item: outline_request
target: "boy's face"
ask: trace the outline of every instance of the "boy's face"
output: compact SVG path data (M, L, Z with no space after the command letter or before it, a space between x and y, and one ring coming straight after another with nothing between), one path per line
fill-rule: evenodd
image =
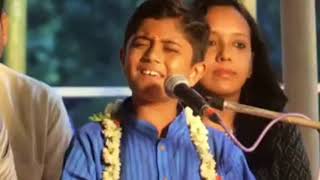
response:
M133 92L133 96L137 98L141 98L148 101L161 100L169 99L165 92L164 83L167 77L174 74L180 74L185 76L189 81L191 85L194 85L201 77L205 68L204 63L199 63L192 65L193 50L191 44L186 39L181 29L180 20L179 18L173 18L159 19L147 18L142 23L140 27L135 34L131 36L125 48L121 52L121 58L123 67L129 83L129 85Z

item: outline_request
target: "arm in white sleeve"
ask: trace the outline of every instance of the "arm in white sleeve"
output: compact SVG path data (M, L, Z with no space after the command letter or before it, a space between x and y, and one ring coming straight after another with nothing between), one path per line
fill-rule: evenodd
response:
M16 170L15 169L13 153L12 154L11 148L8 137L8 134L5 126L2 120L0 120L0 179L3 180L17 180Z
M42 179L48 179L53 180L60 179L62 170L65 153L68 147L72 137L73 133L70 122L69 118L62 100L59 96L53 96L51 101L49 104L50 110L48 114L49 116L48 120L49 125L49 129L47 135L47 140L45 158L45 165L43 174Z

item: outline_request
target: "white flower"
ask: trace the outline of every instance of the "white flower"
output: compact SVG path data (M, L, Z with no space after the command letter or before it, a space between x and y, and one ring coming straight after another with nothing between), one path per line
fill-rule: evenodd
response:
M202 122L200 117L198 116L193 116L193 112L192 112L191 108L187 107L186 106L185 111L187 118L187 123L189 126L190 132L190 136L192 141L195 146L200 158L201 161L200 170L201 177L207 180L215 180L217 175L215 168L216 164L214 160L213 156L210 152L210 147L208 143L208 131Z
M118 127L114 120L111 119L112 115L116 112L117 112L119 107L120 107L121 103L120 101L116 101L118 102L108 104L105 110L105 116L102 122L103 128L103 134L105 138L105 147L103 150L103 158L106 165L106 167L103 173L103 179L106 180L116 180L120 179L120 170L121 166L120 157L120 146L121 140L120 142L121 136L121 128L120 126Z

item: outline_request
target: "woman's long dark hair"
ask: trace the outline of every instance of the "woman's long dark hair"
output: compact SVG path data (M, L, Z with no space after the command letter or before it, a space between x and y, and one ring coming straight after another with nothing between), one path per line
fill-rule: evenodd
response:
M3 11L4 9L5 0L0 0L0 11Z
M249 25L251 33L251 37L252 51L254 55L253 61L252 75L246 82L242 88L240 99L240 103L268 109L276 111L282 111L287 101L286 97L281 89L269 63L269 58L266 44L261 35L257 25L254 19L242 4L235 0L194 0L193 5L196 14L201 17L205 17L209 9L215 6L230 6L236 9L245 19ZM235 123L236 135L241 142L247 146L251 145L258 136L269 121L259 118L247 115L237 114ZM259 163L272 163L273 159L272 160L273 155L271 150L272 144L272 138L277 132L277 128L273 128L268 134L256 151L250 154L246 154L249 165L253 160L256 167L250 167L254 169L258 168ZM207 96L211 94L203 94Z

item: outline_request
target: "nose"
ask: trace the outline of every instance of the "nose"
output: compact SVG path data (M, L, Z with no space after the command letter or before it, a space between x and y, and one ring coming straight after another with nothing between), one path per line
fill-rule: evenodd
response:
M216 61L219 62L231 61L230 53L229 52L225 45L221 45L219 49L216 57Z
M159 64L161 62L160 58L161 59L158 48L154 45L150 46L150 48L148 48L144 55L142 59L143 62L151 62Z

